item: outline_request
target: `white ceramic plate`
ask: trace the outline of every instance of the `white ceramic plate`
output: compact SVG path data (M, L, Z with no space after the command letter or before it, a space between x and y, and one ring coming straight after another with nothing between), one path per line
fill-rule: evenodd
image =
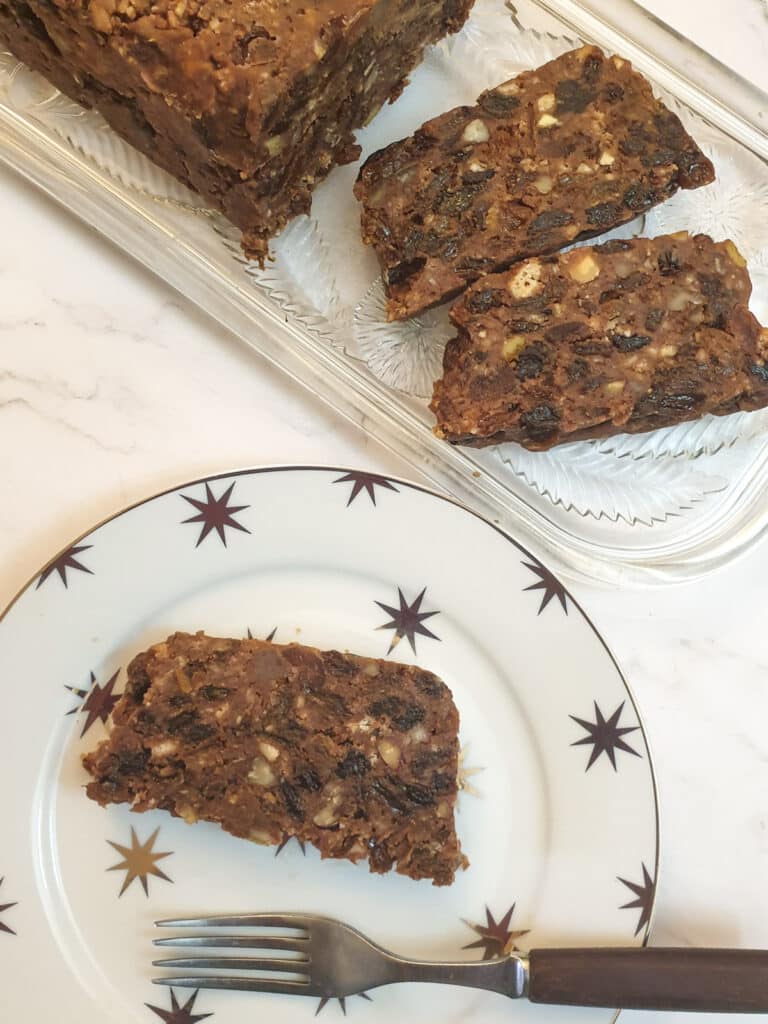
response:
M318 1007L315 999L206 991L174 993L152 985L153 920L190 914L258 910L307 910L339 916L395 951L427 958L494 956L508 939L521 950L547 944L639 944L646 939L656 881L658 828L653 770L636 707L609 649L572 597L533 556L489 524L455 504L411 484L339 469L286 467L238 472L185 485L143 502L98 526L58 556L30 582L0 620L0 676L5 692L0 728L3 771L0 775L0 952L4 1020L87 1024L193 1024L208 1014L213 1024L309 1022ZM280 853L233 838L207 822L190 826L159 811L135 816L125 807L100 808L85 797L80 755L103 738L131 656L176 629L261 637L346 649L372 656L390 656L434 670L451 686L461 717L465 789L460 795L457 827L471 866L449 889L367 872L365 866L325 861L291 841ZM410 985L377 990L370 1001L348 998L345 1011L363 1024L461 1021L508 1022L511 1007L503 997L466 990ZM518 1004L514 1012L529 1022L609 1020L610 1011L550 1010ZM344 1007L332 1000L322 1016L337 1019Z

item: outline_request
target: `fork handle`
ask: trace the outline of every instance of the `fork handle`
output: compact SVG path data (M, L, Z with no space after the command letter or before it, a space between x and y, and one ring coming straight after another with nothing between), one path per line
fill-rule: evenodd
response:
M756 950L678 948L593 948L589 949L543 949L530 951L528 994L531 1001L537 1003L635 1009L728 1012L768 1012L768 951Z

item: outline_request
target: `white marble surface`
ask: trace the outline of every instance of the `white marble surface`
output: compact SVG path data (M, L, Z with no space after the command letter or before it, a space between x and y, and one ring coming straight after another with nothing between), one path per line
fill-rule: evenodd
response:
M115 509L182 479L245 464L323 462L414 476L403 463L374 446L126 258L4 169L0 169L0 207L4 214L0 252L0 456L2 499L0 510L0 607L61 545ZM662 812L662 868L653 936L654 944L768 946L768 631L765 627L768 543L764 542L742 559L698 583L674 589L617 593L578 585L573 589L611 644L634 687L655 753ZM648 6L768 89L768 20L762 0L731 0L726 19L720 0L682 0L674 5L648 0ZM631 1014L650 1023L654 1014Z

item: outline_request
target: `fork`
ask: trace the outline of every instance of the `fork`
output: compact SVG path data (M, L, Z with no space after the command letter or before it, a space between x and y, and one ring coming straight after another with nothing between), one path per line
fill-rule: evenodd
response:
M290 955L225 955L185 956L152 961L154 966L196 973L153 978L154 983L167 986L279 993L341 999L384 985L405 982L428 982L484 989L512 998L526 997L534 1003L643 1009L736 1012L768 1012L768 950L670 948L609 948L535 949L526 955L511 953L497 959L478 962L430 962L403 958L383 949L351 926L327 917L295 913L256 913L251 914L156 921L156 927L180 929L237 928L262 929L262 934L193 934L154 939L155 946L188 949L276 952ZM242 972L235 974L200 974L211 970Z

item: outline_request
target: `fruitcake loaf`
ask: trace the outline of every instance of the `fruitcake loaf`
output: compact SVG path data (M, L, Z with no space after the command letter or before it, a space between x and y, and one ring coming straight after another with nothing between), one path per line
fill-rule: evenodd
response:
M731 241L715 243L706 235L679 235L611 241L559 255L526 260L502 274L487 276L467 290L450 311L458 333L445 350L443 378L435 384L431 407L437 420L436 433L452 443L479 446L512 440L532 449L546 449L561 442L665 427L709 413L719 415L768 405L768 333L747 308L752 286L745 262Z
M92 778L86 793L101 804L128 803L136 812L160 807L190 823L200 819L215 822L232 834L263 844L278 844L291 837L316 845L322 856L368 862L371 872L385 873L391 869L415 879L431 879L435 885L450 885L457 869L467 866L454 827L458 758L458 714L447 686L431 673L416 667L301 646L177 633L138 656L129 665L127 687L113 714L113 732L83 761Z
M365 124L386 100L396 98L426 45L459 28L467 16L472 0L281 0L0 0L0 43L74 99L98 110L126 140L199 194L242 230L245 251L263 259L268 241L292 216L309 210L311 191L334 165L357 159L353 130Z
M374 247L383 272L389 320L409 317L456 296L481 275L501 271L522 258L551 253L577 240L597 235L633 218L682 189L696 188L714 180L713 166L684 129L678 117L653 96L649 82L620 57L607 58L598 47L584 46L483 93L475 106L461 106L427 122L412 136L370 156L359 173L354 192L362 204L362 239Z

